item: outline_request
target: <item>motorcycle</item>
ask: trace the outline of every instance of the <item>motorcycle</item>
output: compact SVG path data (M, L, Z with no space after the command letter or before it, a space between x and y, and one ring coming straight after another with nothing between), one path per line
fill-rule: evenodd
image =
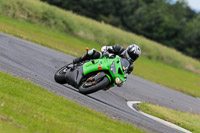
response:
M100 59L94 59L85 61L75 64L71 63L59 69L55 74L54 78L56 82L62 84L66 84L66 83L78 89L80 93L84 94L88 94L93 93L100 90L107 90L115 85L120 86L125 82L127 78L127 74L126 73L130 64L126 59L122 58L117 55L113 55L109 57L105 56L104 56Z

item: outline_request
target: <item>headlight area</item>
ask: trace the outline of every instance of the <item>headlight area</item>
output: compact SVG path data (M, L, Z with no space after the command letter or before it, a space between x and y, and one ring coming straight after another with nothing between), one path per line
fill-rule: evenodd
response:
M122 82L123 83L121 79L118 77L116 77L115 80L115 82L118 87L122 86Z
M117 84L121 84L122 82L122 81L118 76L115 80L116 85Z
M115 63L114 60L110 67L110 71L111 70L113 74L117 74L116 73Z

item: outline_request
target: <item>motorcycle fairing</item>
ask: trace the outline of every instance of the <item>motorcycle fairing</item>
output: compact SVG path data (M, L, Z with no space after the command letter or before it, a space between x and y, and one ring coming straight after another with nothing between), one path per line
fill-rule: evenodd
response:
M124 77L126 75L123 71L122 73L123 69L120 67L122 67L120 62L120 58L119 56L115 56L117 57L113 59L106 58L102 59L95 59L91 61L87 62L83 65L83 74L86 75L91 72L98 71L99 71L99 69L100 67L102 71L106 70L110 71L111 76L115 78L114 79L117 77L118 77L124 82L127 80L121 77ZM113 73L110 69L110 65L111 67L112 63L114 63L114 68L115 66L116 73ZM109 81L110 79L108 75ZM118 72L121 71L121 73Z
M81 79L83 78L83 66L79 66L78 68L77 66L77 69L67 71L66 75L65 73L66 82L71 85L77 88L79 87Z

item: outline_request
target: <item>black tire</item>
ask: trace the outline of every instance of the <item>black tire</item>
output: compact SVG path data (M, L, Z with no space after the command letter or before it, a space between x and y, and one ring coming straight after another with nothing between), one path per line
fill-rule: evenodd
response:
M67 67L65 66L61 68L55 73L54 78L57 83L64 84L66 83L65 76L66 72L63 71L67 69Z
M102 89L109 85L110 82L107 76L104 76L106 77L102 77L104 78L99 82L96 84L86 88L85 89L84 85L86 82L83 83L79 88L79 92L83 94L88 94L93 93Z

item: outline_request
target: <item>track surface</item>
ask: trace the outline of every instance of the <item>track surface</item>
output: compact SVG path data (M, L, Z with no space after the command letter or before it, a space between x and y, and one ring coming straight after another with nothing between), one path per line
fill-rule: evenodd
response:
M136 76L130 75L125 85L121 88L115 87L107 91L100 91L96 93L88 95L88 96L78 93L76 89L67 85L62 85L55 83L53 78L55 73L58 69L66 64L70 63L74 57L70 56L48 48L26 41L1 33L0 34L0 70L7 72L13 75L27 79L28 78L33 82L53 92L75 101L80 104L101 112L113 118L128 122L139 126L147 131L156 132L163 132L167 133L178 132L177 130L170 128L146 117L140 114L136 113L129 108L126 103L128 101L134 101L151 102L159 105L178 110L182 111L195 113L200 114L200 99L194 98L166 87L153 83L141 78Z

